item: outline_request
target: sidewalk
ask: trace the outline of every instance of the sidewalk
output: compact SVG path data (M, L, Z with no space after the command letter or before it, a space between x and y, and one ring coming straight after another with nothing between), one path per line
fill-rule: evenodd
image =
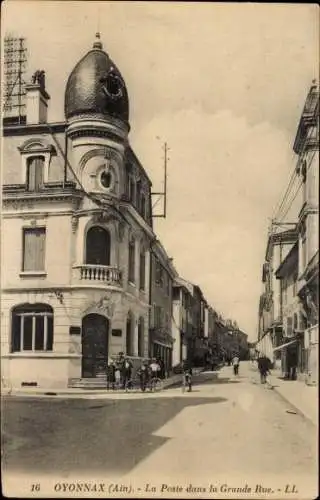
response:
M45 397L50 398L54 397L73 398L83 398L90 397L90 399L102 399L118 397L129 397L135 394L142 396L145 394L138 390L130 391L126 392L122 390L92 389L59 388L55 388L27 387L15 388L11 389L5 388L1 388L1 397L7 396L32 397ZM174 375L163 380L163 389L166 389L178 384L182 381L182 374ZM193 370L193 374L197 376L203 371L202 368L197 368Z
M319 398L317 386L308 386L304 381L298 380L293 381L289 380L285 380L281 378L281 372L275 369L267 378L267 383L268 387L277 393L298 413L302 415L310 421L316 426L318 426L318 404Z

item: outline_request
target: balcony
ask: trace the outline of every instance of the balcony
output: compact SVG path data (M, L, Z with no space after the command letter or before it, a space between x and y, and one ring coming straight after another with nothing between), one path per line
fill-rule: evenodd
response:
M96 265L88 264L73 266L73 276L75 281L80 284L86 284L104 286L102 285L111 286L122 286L122 276L121 272L118 268L109 266Z

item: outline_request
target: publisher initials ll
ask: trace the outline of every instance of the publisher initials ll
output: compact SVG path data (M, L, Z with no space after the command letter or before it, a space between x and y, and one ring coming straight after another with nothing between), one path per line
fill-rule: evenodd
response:
M285 493L296 493L299 491L297 490L295 485L286 485L285 489Z

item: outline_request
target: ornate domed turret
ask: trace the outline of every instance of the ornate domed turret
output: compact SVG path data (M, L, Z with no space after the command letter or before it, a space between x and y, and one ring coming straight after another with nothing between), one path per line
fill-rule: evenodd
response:
M106 117L113 117L128 123L129 115L129 106L127 90L123 79L119 71L108 55L103 49L99 33L97 33L93 48L80 60L71 73L68 80L65 93L65 115L67 119L75 116L92 115L103 115Z

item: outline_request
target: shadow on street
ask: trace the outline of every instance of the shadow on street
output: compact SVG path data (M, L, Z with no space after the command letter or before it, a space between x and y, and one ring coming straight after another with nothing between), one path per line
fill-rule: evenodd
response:
M216 397L210 398L193 397L185 399L181 397L165 397L167 398L118 399L110 399L102 401L82 400L6 399L2 406L2 446L3 454L2 461L3 467L9 472L13 471L36 472L50 474L67 474L76 470L78 474L82 472L118 473L123 474L128 472L142 460L170 439L152 434L173 418L186 407L199 405L226 402L225 398Z

